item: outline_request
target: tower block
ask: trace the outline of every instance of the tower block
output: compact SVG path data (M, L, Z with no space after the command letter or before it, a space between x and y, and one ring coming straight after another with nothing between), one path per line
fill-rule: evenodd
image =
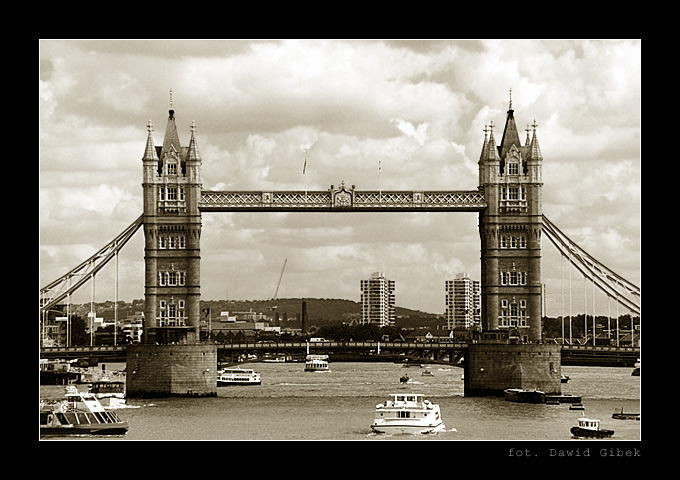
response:
M541 389L548 393L560 393L561 387L560 349L552 345L542 344L542 293L541 270L542 196L542 157L536 133L536 123L527 127L525 144L521 144L511 100L500 145L496 144L492 125L484 130L485 136L479 163L479 187L484 193L488 208L479 213L479 228L481 244L481 298L482 343L470 346L466 362L465 395L501 394L507 388Z
M215 345L200 343L199 329L200 313L200 251L201 213L198 206L202 188L200 172L202 162L195 138L195 128L192 123L189 147L182 147L178 136L174 111L171 106L162 146L155 146L153 138L153 128L149 120L148 136L143 158L143 184L144 212L143 223L145 242L145 296L143 342L127 348L127 395L132 397L181 396L216 396L217 349Z

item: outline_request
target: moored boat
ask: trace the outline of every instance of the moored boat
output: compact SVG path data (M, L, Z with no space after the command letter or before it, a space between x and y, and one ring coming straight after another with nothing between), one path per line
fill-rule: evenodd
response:
M504 390L505 400L514 402L523 403L544 403L546 396L544 392L537 390L509 389Z
M115 412L105 410L94 394L87 392L79 392L76 387L68 386L64 401L53 403L40 402L40 436L58 435L119 435L127 433L129 426L128 422L121 420Z
M328 355L307 355L305 365L304 371L329 371Z
M592 438L606 438L610 437L614 434L614 430L602 429L600 426L600 420L586 418L584 417L578 419L578 426L573 427L569 430L575 437Z
M377 433L400 434L426 434L439 432L445 428L441 415L439 405L426 400L422 394L392 394L391 399L382 404L376 405L374 422L371 426L372 430Z
M217 387L236 385L261 385L261 378L259 373L251 369L247 369L236 367L234 368L227 368L218 371L217 382Z
M613 419L630 420L640 420L640 413L624 413L623 408L620 408L622 409L618 412L613 413L612 417Z

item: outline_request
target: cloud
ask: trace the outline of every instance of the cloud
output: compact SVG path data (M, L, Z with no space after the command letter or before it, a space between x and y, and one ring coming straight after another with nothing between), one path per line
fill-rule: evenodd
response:
M551 220L613 269L639 283L641 183L640 144L640 41L335 41L331 40L231 41L66 41L40 41L39 126L41 286L55 279L111 240L142 212L141 162L150 118L153 122L155 143L162 143L171 89L181 143L187 146L192 119L197 123L196 139L203 159L202 180L206 190L324 190L343 181L360 189L468 190L477 188L477 164L484 137L484 125L494 120L496 140L500 141L511 89L518 129L537 120L539 142L544 158L544 211ZM263 278L274 284L284 258L288 258L288 295L359 298L359 281L378 268L398 281L398 305L443 313L443 281L461 270L479 276L479 238L476 214L393 215L351 214L203 214L202 252L202 296L223 299L226 289L245 298L267 297ZM135 239L126 250L127 265L141 276L125 281L127 298L143 297L143 239ZM546 280L559 275L545 261ZM307 151L306 175L301 174Z

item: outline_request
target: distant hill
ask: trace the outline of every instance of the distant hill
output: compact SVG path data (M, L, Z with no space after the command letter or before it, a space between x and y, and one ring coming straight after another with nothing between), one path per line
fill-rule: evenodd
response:
M310 298L285 298L274 300L201 300L201 310L210 308L213 319L223 311L234 312L246 312L250 311L269 315L273 317L277 312L282 322L286 317L289 323L298 322L302 311L302 300L306 301L309 325L321 326L333 323L349 322L353 320L359 320L361 315L361 303L344 299ZM440 315L400 307L396 307L397 325L402 327L421 326L433 326ZM131 302L119 302L118 318L122 320L138 311L143 311L143 300L138 299ZM95 304L96 315L106 319L113 318L114 312L112 300ZM86 318L90 308L90 303L78 305L72 305L72 312Z
M310 325L320 326L332 323L349 322L353 320L359 320L361 316L361 303L345 299L293 298L272 300L232 301L221 300L200 302L202 308L211 308L213 317L223 311L234 312L250 311L272 315L278 313L281 320L287 318L289 322L299 320L302 310L302 302L305 301ZM395 307L395 313L399 320L436 320L438 315L400 307Z

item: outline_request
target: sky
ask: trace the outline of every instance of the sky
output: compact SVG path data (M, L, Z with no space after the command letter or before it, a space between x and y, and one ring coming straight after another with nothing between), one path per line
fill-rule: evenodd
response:
M325 190L343 181L359 190L475 190L478 184L478 164L486 125L493 121L495 138L500 142L512 88L512 106L522 142L525 126L536 122L543 163L543 213L581 248L639 287L641 276L641 40L61 40L39 40L39 287L62 276L110 242L142 213L142 160L151 119L155 144L162 144L170 106L170 89L181 145L188 146L193 120L202 161L203 190ZM278 294L279 298L343 298L360 301L360 281L379 271L396 282L396 305L442 315L445 309L445 281L461 273L480 279L480 247L477 213L212 213L202 214L201 259L201 295L204 300L248 300L273 298L285 262ZM544 235L542 265L548 315L564 314L571 275L573 312L615 309L572 269L568 267ZM128 301L144 297L143 233L141 228L120 253L118 299ZM114 299L113 266L107 266L95 279L95 302ZM88 284L72 298L75 303L90 302L92 290Z

